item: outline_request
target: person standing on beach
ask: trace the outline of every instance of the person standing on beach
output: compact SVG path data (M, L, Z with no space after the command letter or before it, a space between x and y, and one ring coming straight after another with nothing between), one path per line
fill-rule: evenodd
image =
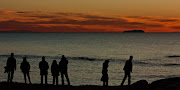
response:
M43 76L45 76L45 84L47 84L47 77L49 66L47 62L45 61L45 57L42 57L42 60L39 64L40 71L41 79L41 84L43 84Z
M59 71L59 67L56 60L53 60L53 62L51 66L51 71L53 78L53 85L55 85L55 81L56 81L56 85L58 85L58 81Z
M64 85L64 74L68 83L68 85L70 85L70 81L69 80L67 71L68 67L67 68L68 62L68 61L65 57L63 54L61 60L59 63L60 72L61 72L62 85Z
M105 62L103 64L102 74L101 81L103 81L103 86L108 86L108 78L109 80L108 75L108 68L107 70L108 66L109 60L105 60Z
M30 75L29 74L30 66L29 62L27 62L26 56L25 58L24 56L23 61L21 64L20 68L22 71L24 75L24 79L26 84L26 74L28 76L29 82L31 85Z
M7 65L5 68L6 69L5 72L6 70L8 74L8 78L7 82L12 82L13 76L14 76L14 72L16 69L16 59L14 57L14 53L11 53L11 58L10 56L7 60L6 66Z
M131 80L132 66L132 62L133 56L130 56L129 60L127 60L123 69L125 74L124 78L121 84L122 87L124 83L127 77L128 77L128 84L130 87Z

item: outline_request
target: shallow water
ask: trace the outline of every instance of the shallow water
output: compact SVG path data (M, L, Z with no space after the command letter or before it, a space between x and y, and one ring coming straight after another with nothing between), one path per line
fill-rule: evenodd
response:
M180 76L180 57L171 58L167 56L180 55L180 33L118 33L0 33L0 77L0 81L6 81L7 75L4 71L4 66L6 65L6 61L12 51L15 53L15 57L17 60L17 69L15 73L14 80L16 82L24 82L22 73L20 70L19 66L22 61L22 57L27 56L27 59L31 65L31 69L30 76L31 74L32 83L40 83L40 78L38 65L41 60L42 55L46 57L46 60L49 64L50 67L55 58L59 63L61 55L65 55L69 59L68 69L69 77L72 85L102 85L101 80L100 82L102 66L104 60L110 60L108 71L109 75L109 85L120 85L124 75L123 68L125 62L129 57L130 55L134 55L133 64L132 83L142 79L146 79L149 83L156 80L164 78ZM52 78L51 73L49 68L48 83L52 83ZM61 85L61 80L59 76L59 82ZM124 83L127 84L127 82Z

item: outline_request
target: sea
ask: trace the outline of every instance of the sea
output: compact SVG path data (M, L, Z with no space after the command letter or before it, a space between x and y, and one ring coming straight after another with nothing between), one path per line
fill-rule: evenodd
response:
M131 83L141 80L147 80L149 84L157 80L167 78L176 77L180 77L180 33L35 33L1 32L0 35L0 82L7 82L7 73L4 73L4 67L6 66L7 58L11 56L9 55L13 52L17 61L17 68L14 74L13 82L24 83L24 78L23 74L20 69L20 65L23 60L23 57L27 56L27 60L31 66L30 72L31 82L35 84L39 84L41 82L40 78L40 74L39 63L42 59L43 55L44 56L49 65L48 76L48 84L52 84L52 80L51 67L52 61L55 60L59 63L62 55L64 55L69 60L68 69L68 73L70 81L72 86L87 85L101 85L104 83L100 80L102 76L102 65L105 60L109 60L108 74L109 76L109 86L116 86L120 85L124 76L123 68L125 63L129 58L130 54L134 57L132 62L133 64L133 70L131 74ZM61 76L59 76L59 84L61 84ZM125 85L127 85L127 81L126 79ZM65 80L65 84L67 84L66 79Z

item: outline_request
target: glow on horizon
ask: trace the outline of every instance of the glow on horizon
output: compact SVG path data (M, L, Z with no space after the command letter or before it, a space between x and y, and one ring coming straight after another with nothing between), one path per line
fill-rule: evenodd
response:
M2 0L0 3L0 27L0 31L20 31L45 32L121 32L125 30L140 29L146 32L180 32L180 11L179 0L121 0Z
M4 31L23 32L122 32L126 30L132 30L136 29L139 30L143 30L146 32L180 32L180 18L165 18L161 17L143 16L106 16L89 14L77 13L60 13L62 12L57 13L41 12L29 12L9 11L5 11L1 10L0 13L0 31Z

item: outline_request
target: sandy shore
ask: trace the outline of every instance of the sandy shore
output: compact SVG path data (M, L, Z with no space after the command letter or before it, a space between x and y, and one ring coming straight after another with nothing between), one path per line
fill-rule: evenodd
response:
M49 85L32 84L16 83L15 81L14 83L0 82L0 90L5 90L10 89L10 90L14 89L21 90L180 90L180 78L178 77L174 78L171 78L158 80L153 82L149 84L148 83L146 80L141 80L134 83L130 86L122 86L124 87L118 86L110 86L106 87L100 86L94 86L90 85L82 86L65 86L57 85L53 85L47 84Z

